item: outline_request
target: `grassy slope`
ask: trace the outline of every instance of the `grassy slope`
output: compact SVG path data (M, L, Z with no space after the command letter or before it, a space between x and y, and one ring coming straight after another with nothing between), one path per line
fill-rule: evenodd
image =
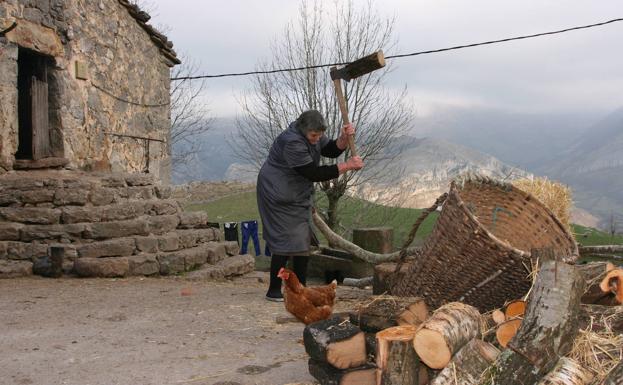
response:
M395 208L377 205L356 199L346 197L340 203L341 216L340 223L340 228L343 232L347 229L362 227L391 226L394 230L394 247L398 250L406 238L413 224L422 211L418 209ZM256 200L255 192L249 192L230 196L205 204L188 206L186 210L206 210L211 221L218 222L237 222L255 219L260 223ZM623 236L612 237L608 234L598 230L577 225L573 225L574 230L581 245L614 244L623 244ZM414 244L420 243L431 231L438 213L433 213L422 225L419 230ZM322 199L316 202L321 211L327 204ZM350 234L346 234L349 239Z

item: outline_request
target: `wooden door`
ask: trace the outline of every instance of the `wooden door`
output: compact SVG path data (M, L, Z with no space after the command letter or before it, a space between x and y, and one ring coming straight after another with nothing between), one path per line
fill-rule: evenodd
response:
M32 154L33 160L38 160L50 156L51 152L48 116L48 87L46 69L43 65L42 73L38 74L41 76L32 76L30 88L31 94L32 144Z

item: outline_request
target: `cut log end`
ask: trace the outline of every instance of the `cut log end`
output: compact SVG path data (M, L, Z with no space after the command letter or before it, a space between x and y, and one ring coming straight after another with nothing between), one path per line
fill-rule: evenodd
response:
M385 329L376 334L377 344L377 367L384 369L387 365L389 345L388 342L395 341L412 341L415 335L417 328L412 325L404 325L402 326L398 326Z
M522 300L519 300L508 303L505 310L505 314L506 320L522 316L525 314L526 306L526 302Z
M521 325L522 320L518 319L513 319L500 324L496 332L496 337L499 343L502 347L506 348L509 341L515 336Z
M491 314L491 316L496 325L499 325L506 321L506 316L503 311L499 310L501 309L495 309Z
M429 312L428 307L423 299L421 299L409 305L399 316L397 321L399 325L413 325L418 326L425 321L429 316Z
M348 339L332 343L327 346L327 362L339 369L344 369L356 367L364 364L366 361L365 336L363 332L361 332Z
M615 269L609 271L603 279L600 284L600 289L605 293L611 292L615 294L616 299L619 304L623 304L623 269Z
M372 385L376 384L376 370L373 368L369 368L371 369L358 370L350 372L344 375L341 380L339 384L342 385Z
M444 336L440 333L436 331L427 329L420 329L414 339L414 349L423 362L429 367L433 369L441 369L445 367L452 357L452 353L445 340Z

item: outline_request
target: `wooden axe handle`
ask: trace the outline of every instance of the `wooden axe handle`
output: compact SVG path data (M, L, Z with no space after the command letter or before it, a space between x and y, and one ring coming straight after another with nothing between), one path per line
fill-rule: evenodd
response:
M336 93L338 103L341 113L344 126L350 123L348 116L348 112L345 99L343 93L342 88L341 79L334 79L333 81ZM350 150L351 156L357 156L356 147L355 149L354 139L352 135L348 135L348 145ZM336 67L332 67L331 71L337 69Z

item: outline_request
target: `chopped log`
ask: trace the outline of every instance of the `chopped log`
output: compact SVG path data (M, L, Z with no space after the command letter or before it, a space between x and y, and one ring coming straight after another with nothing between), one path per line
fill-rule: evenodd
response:
M367 365L351 369L341 370L333 367L325 362L309 359L308 364L309 373L322 385L375 385L376 381L375 368Z
M480 335L480 320L481 316L479 312L475 307L458 302L453 302L442 306L433 313L420 327L416 333L414 340L414 348L421 360L429 367L435 369L442 369L450 362L452 355L470 340Z
M371 277L357 278L344 278L342 285L351 287L364 288L368 286L372 286L373 284L373 276L369 276Z
M594 376L590 371L582 367L579 363L572 359L566 357L562 357L555 366L554 369L542 378L538 385L588 385L592 380Z
M346 369L356 367L362 365L366 362L366 354L365 337L362 331L348 320L343 321L340 317L332 317L332 318L307 325L304 330L303 337L306 352L312 358L318 361L326 362L339 369Z
M428 385L431 377L429 373L432 369L430 369L424 365L420 365L419 367L418 374L418 385Z
M411 262L407 262L401 265L400 271L395 274L394 273L396 269L397 263L385 263L379 264L374 267L373 286L373 295L380 295L386 293L390 293L390 290L392 282L397 282L401 280L407 272Z
M520 319L511 319L499 325L496 331L496 337L498 342L503 348L507 347L509 341L516 335L518 330L520 329L522 320Z
M582 303L591 304L597 304L611 306L617 305L619 304L614 294L609 291L606 292L602 291L600 286L601 282L609 271L613 270L615 267L612 263L600 262L595 262L577 266L578 271L582 274L587 284L587 288L581 300Z
M523 316L525 312L526 305L525 301L521 300L516 300L507 304L505 310L505 316L507 320Z
M501 351L490 344L478 339L472 339L456 353L450 362L430 383L430 385L477 385L483 373L495 360Z
M609 372L607 376L604 380L600 385L623 385L623 361L621 361Z
M491 311L491 318L497 326L498 325L499 325L506 321L506 316L504 312L499 309L495 309L492 313Z
M376 334L377 344L376 363L377 367L376 376L376 385L418 385L419 381L419 360L413 348L413 339L415 335L416 327L412 325L406 325L389 328L381 331Z
M397 297L383 296L381 297L374 297L368 303L361 305L357 311L352 313L350 319L353 324L358 325L362 331L375 333L384 329L404 324L409 324L416 325L422 322L422 318L427 318L428 312L426 305L422 299L418 297Z
M602 280L600 284L600 289L605 293L611 293L615 294L615 298L619 304L623 303L623 269L615 269L608 272Z
M616 334L623 334L623 307L619 306L608 306L596 305L582 304L580 310L579 330L587 330L589 327L592 332L606 332L610 331Z
M572 348L574 339L578 331L580 307L580 298L584 290L584 280L572 265L550 259L542 264L527 302L528 304L521 327L516 335L508 344L506 350L502 352L489 371L490 375L484 380L482 384L516 384L531 385L535 384L556 365L560 357L568 353Z

